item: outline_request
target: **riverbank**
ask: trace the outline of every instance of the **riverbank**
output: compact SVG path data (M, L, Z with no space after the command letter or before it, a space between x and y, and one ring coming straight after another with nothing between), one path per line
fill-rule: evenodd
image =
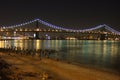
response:
M108 72L95 69L83 67L67 63L66 63L59 61L54 60L45 58L40 59L38 56L35 56L33 57L29 55L28 56L16 54L14 54L0 53L0 57L1 57L0 59L4 61L7 65L8 64L9 68L3 70L9 71L7 72L11 72L8 74L4 74L5 77L9 78L9 80L17 80L18 78L22 80L45 80L46 77L46 80L120 80L120 76L112 73L108 73ZM1 80L4 80L2 76L4 75L0 75Z

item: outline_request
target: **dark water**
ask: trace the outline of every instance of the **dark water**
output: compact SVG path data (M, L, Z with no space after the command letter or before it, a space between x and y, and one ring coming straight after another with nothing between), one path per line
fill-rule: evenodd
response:
M82 64L91 66L101 68L101 69L103 68L113 70L119 72L120 72L120 42L118 41L103 41L87 40L10 40L6 41L0 41L0 47L2 48L7 47L12 45L13 46L20 47L26 49L47 49L54 49L59 51L51 55L51 58L59 58L60 60L67 61L73 63Z

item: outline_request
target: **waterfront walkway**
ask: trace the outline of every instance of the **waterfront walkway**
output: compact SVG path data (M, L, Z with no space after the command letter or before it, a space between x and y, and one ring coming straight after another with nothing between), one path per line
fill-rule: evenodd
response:
M16 78L18 77L22 79L19 80L120 80L120 76L117 74L110 73L103 71L95 69L81 67L76 65L71 65L73 64L66 63L59 61L54 60L45 58L41 59L37 56L31 57L33 56L27 55L29 56L22 55L22 56L18 54L12 54L2 53L1 51L0 55L0 59L4 60L6 62L11 65L13 65L8 69L12 70L12 72L8 77L14 80L18 80L13 78L17 77ZM1 78L0 80L2 80L2 77L0 77Z

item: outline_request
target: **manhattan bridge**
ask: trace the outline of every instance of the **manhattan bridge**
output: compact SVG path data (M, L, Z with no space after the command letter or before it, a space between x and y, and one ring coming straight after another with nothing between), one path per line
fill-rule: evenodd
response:
M88 29L70 29L59 26L54 25L44 21L40 19L34 19L34 20L26 22L21 24L9 26L1 26L0 29L0 39L36 39L47 40L45 39L52 40L59 40L70 39L87 40L120 40L120 32L115 30L114 29L110 27L105 24L96 26L97 27L93 27Z

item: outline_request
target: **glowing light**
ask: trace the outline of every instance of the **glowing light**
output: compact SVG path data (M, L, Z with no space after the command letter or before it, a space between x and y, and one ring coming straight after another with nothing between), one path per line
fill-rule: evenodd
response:
M34 37L35 39L36 35L34 32Z

